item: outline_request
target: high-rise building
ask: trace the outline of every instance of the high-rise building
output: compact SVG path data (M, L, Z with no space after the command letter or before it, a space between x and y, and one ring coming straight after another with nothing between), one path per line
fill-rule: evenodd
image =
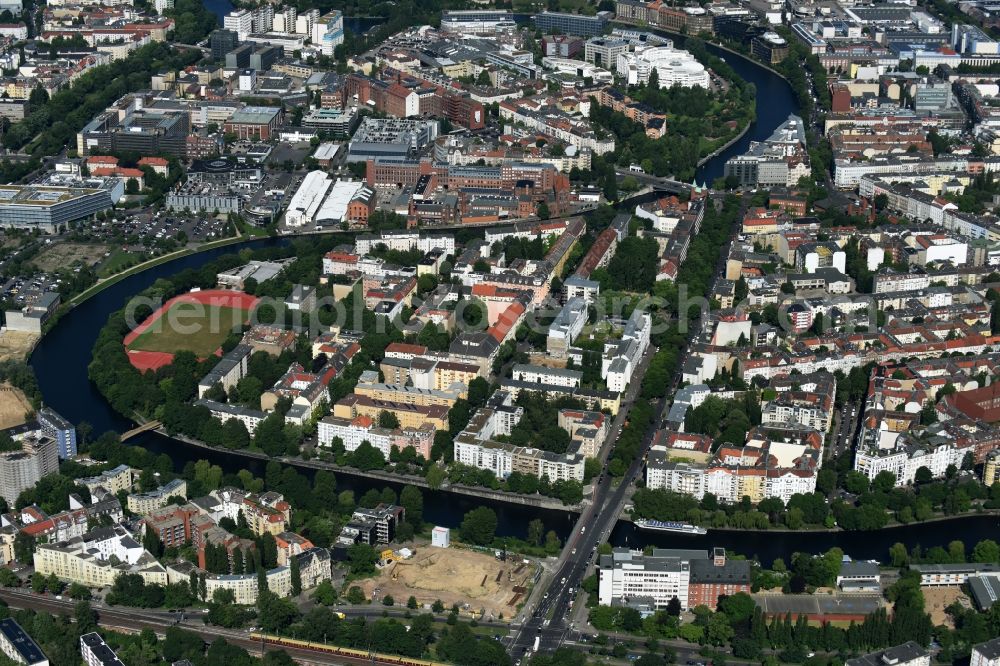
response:
M77 435L75 427L50 407L43 407L38 411L37 418L43 434L55 440L57 444L59 458L64 459L74 457L77 452Z
M224 17L223 24L225 29L233 31L237 33L239 40L245 40L250 33L253 32L253 15L248 9L238 9L228 14Z
M559 33L586 36L591 36L603 34L612 15L612 12L598 12L596 16L590 16L559 12L544 11L533 17L536 27L544 32L550 33L558 31Z
M237 33L235 31L226 29L220 29L212 32L209 39L212 57L215 62L221 61L225 58L226 54L235 49L239 42Z
M55 440L44 436L38 439L28 438L22 440L22 450L0 454L0 495L11 504L15 502L20 493L32 487L42 478L57 471L59 462L58 450Z
M315 21L312 27L311 37L313 45L319 48L324 55L333 56L335 47L344 42L343 16L340 11L334 10Z

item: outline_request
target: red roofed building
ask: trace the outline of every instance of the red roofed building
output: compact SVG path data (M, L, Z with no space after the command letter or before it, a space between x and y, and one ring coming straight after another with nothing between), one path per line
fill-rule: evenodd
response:
M588 279L594 270L606 266L610 261L614 254L615 249L617 245L617 232L612 228L608 228L601 233L582 260L575 274Z
M506 310L499 317L497 323L488 329L489 334L501 345L514 333L526 310L525 306L519 301L510 304Z
M354 253L332 251L323 256L323 273L326 275L343 275L358 270L358 264L360 257Z
M144 182L145 174L141 170L133 168L99 166L95 167L89 167L91 175L97 177L108 177L121 178L127 180L125 181L134 179L137 183L140 190L144 188Z
M406 360L426 354L429 349L425 346L413 344L395 342L388 345L385 350L384 357Z
M314 547L314 544L308 539L293 532L285 531L274 536L278 551L277 560L278 566L283 566L289 563L290 558Z
M169 175L169 161L166 159L158 157L144 157L138 161L138 166L141 168L148 165L156 173L165 177Z

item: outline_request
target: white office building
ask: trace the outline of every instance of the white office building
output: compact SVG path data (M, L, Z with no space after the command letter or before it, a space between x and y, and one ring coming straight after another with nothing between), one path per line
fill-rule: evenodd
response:
M648 83L651 73L656 70L659 88L667 88L677 85L685 87L701 87L706 89L710 87L710 76L705 67L688 52L667 46L654 46L656 47L638 48L633 52L626 52L618 54L616 66L618 75L626 79L629 86Z
M651 599L656 609L665 609L673 597L680 601L682 609L687 610L690 576L690 559L707 558L706 551L654 549L651 555L644 555L642 551L616 547L610 555L601 555L599 565L599 604L611 606L613 601L643 598Z

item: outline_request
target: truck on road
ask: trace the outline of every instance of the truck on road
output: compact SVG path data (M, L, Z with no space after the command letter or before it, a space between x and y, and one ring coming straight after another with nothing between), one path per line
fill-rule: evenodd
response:
M540 636L535 636L532 651L536 653L539 649L540 640Z

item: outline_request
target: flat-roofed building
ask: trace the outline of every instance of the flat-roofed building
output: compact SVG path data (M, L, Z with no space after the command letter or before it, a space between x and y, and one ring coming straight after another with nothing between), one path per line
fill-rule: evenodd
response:
M81 657L86 666L124 666L124 664L118 657L114 651L107 645L102 637L96 632L91 632L80 636L80 649Z
M249 106L235 112L224 124L224 132L236 134L239 139L258 139L264 141L269 140L280 124L283 117L281 107Z
M198 397L202 398L212 387L218 384L227 392L233 389L239 380L246 375L250 356L253 350L250 345L239 344L224 355L211 371L204 376L199 382L198 389Z
M49 666L49 661L38 645L13 618L6 618L0 621L0 651L16 663L31 666Z
M57 471L59 463L58 448L55 440L44 436L39 438L27 437L21 440L22 450L0 454L0 494L9 504L13 505L20 493L33 487L42 478Z
M0 228L38 229L48 232L55 232L61 226L65 226L74 221L86 218L113 207L124 193L124 182L120 179L89 179L83 183L93 186L81 187L69 187L7 184L0 186Z
M930 666L930 653L914 641L909 641L900 645L845 661L845 666Z

